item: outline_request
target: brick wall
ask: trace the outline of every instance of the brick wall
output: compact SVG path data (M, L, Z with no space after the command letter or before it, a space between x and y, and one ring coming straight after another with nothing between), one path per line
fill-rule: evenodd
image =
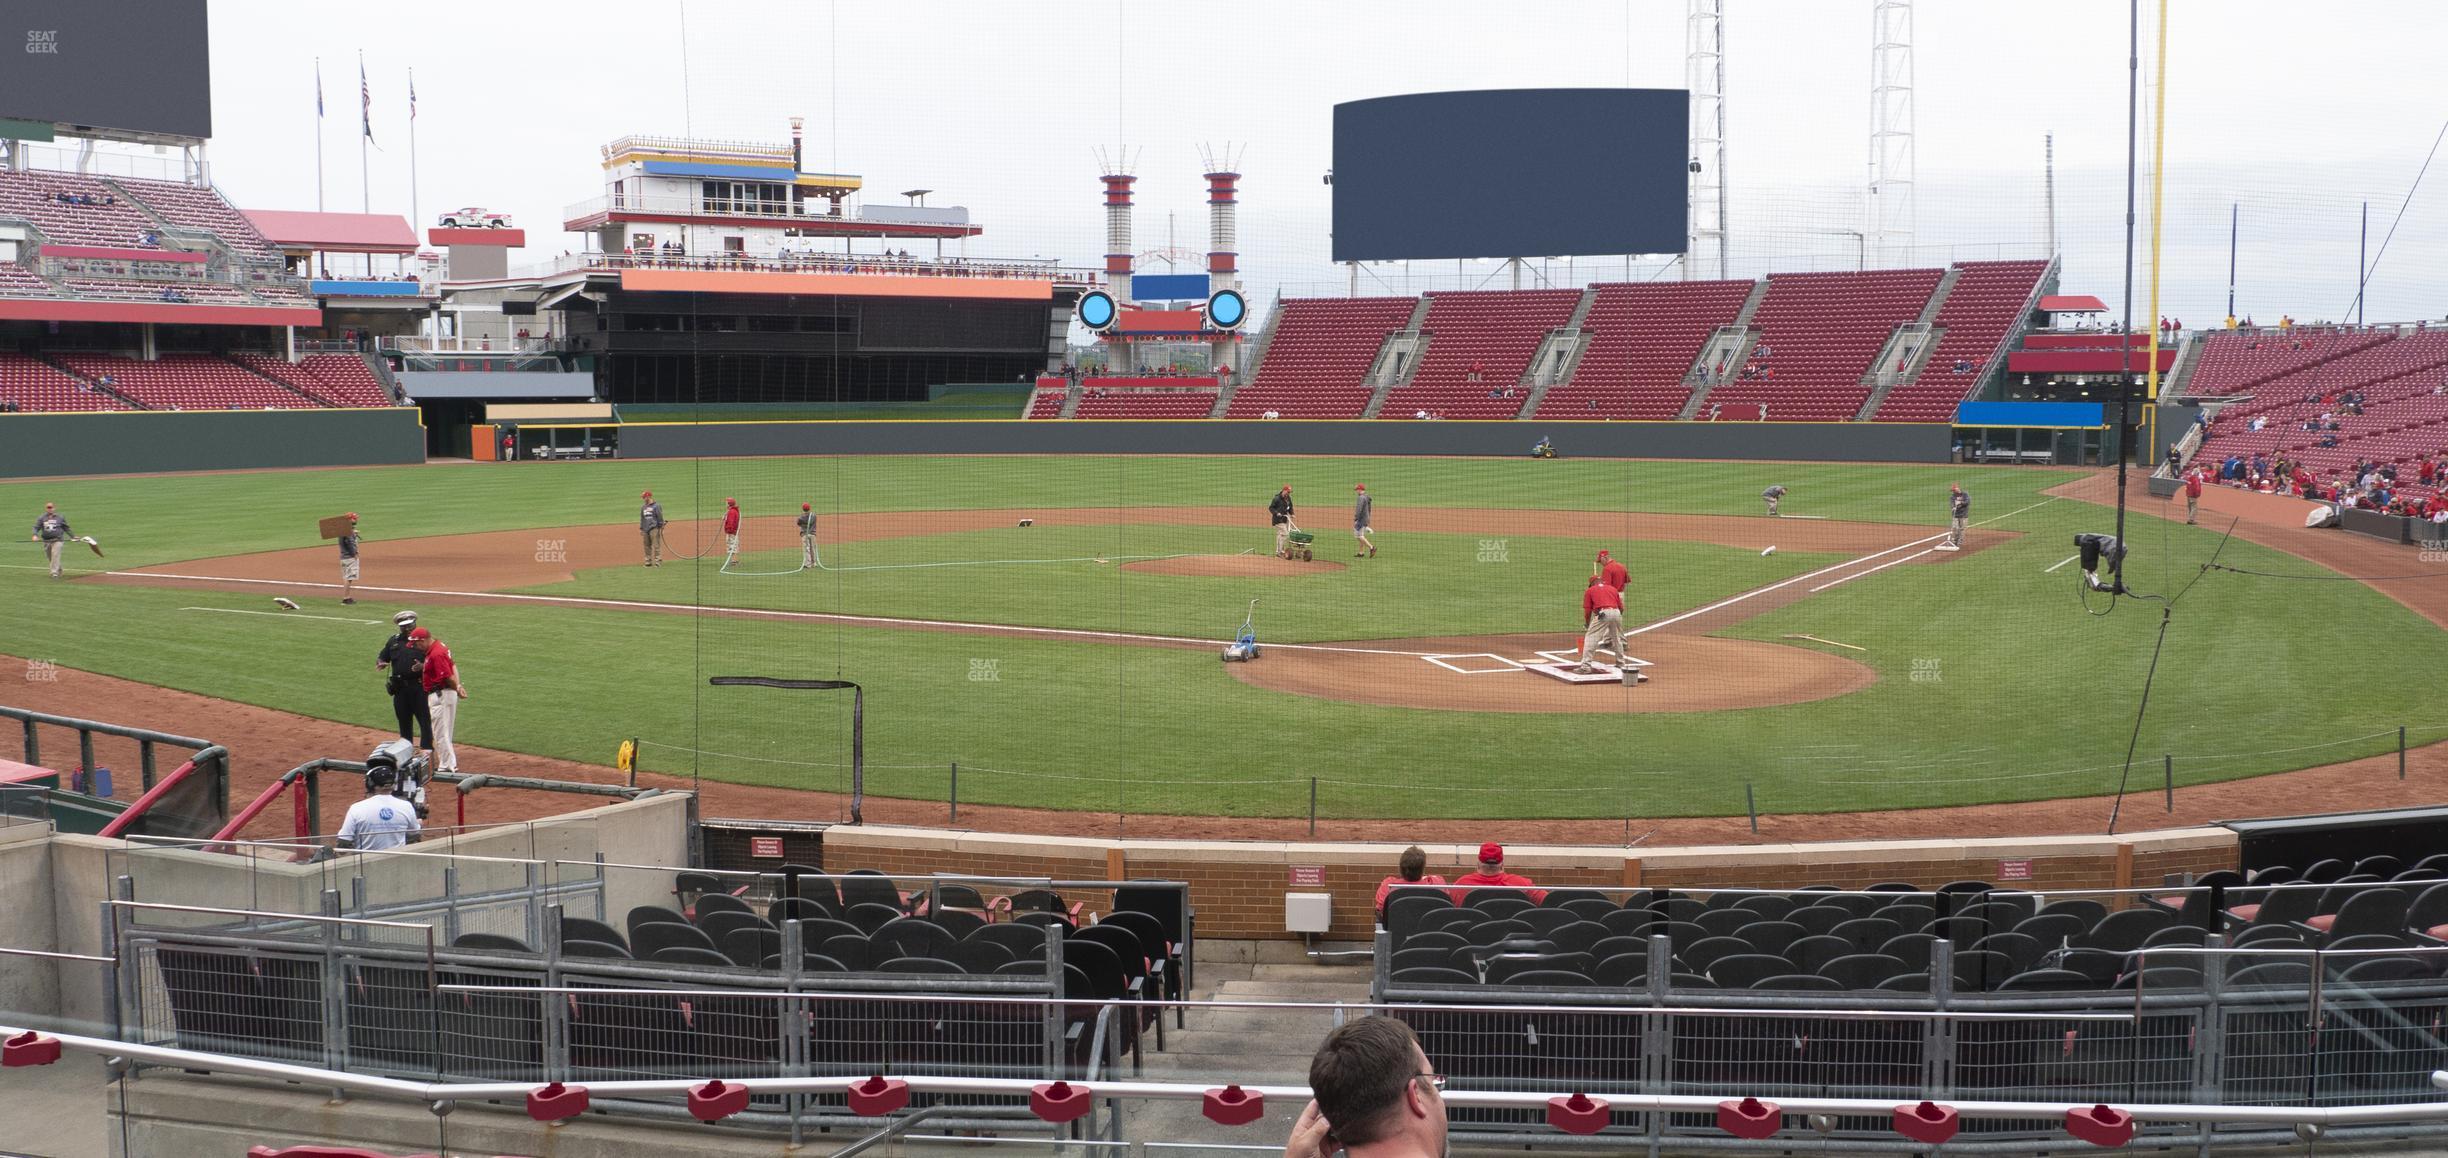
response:
M1507 866L1546 885L1683 888L1854 886L1901 880L1926 888L1961 880L1986 880L2040 892L2154 886L2171 875L2239 866L2238 839L2225 829L2185 829L2117 837L2061 837L1632 849L1515 846ZM1331 940L1365 940L1373 923L1371 907L1376 886L1393 868L1402 846L1387 844L1298 844L1054 838L873 826L836 826L825 833L823 868L835 872L865 867L900 876L939 872L1084 880L1151 878L1189 881L1201 937L1228 939L1292 939L1283 929L1283 897L1291 891L1324 891L1333 894ZM1473 867L1477 846L1426 845L1431 871L1450 879ZM1294 890L1287 882L1294 865L1322 868L1324 885ZM2006 879L2005 869L2029 862L2028 879Z

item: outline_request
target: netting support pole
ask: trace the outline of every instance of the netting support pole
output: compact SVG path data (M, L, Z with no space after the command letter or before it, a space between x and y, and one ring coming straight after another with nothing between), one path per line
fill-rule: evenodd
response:
M2163 762L2165 793L2165 808L2168 813L2173 813L2173 777L2172 754L2163 754Z
M1759 831L1758 818L1754 787L1753 783L1747 781L1745 786L1746 798L1746 806L1749 817L1749 826L1752 834L1757 835Z
M2398 778L2402 781L2406 779L2406 726L2400 725L2397 730L2398 734Z
M949 822L957 824L958 816L958 799L957 795L958 779L958 764L956 760L949 765L949 786L948 790Z

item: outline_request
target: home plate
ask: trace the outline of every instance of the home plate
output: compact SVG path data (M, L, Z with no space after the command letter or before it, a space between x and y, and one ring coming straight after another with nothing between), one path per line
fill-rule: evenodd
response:
M1576 663L1546 663L1529 665L1524 669L1570 684L1620 683L1623 669L1605 664L1593 664L1594 671L1578 672ZM1626 666L1636 669L1652 666L1650 662L1635 658L1627 661ZM1640 678L1646 680L1644 673Z

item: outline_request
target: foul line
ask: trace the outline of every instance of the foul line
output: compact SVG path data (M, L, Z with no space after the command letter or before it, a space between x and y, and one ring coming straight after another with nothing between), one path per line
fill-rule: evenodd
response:
M1947 531L1932 535L1752 590L1706 606L1626 631L1626 638L1659 629L1799 583L1822 577L1900 551L1932 543L1947 537ZM1982 526L2008 519L2057 501L2058 496L2051 496L2026 507L1969 525Z
M1809 589L1809 593L1816 593L1868 575L1892 566L1911 561L1934 552L1937 548L1932 546L1910 555L1889 561L1842 577Z
M2049 574L2078 559L2080 556L2078 554L2069 556L2065 559L2047 569L2044 569L2043 574Z
M377 586L360 583L356 589L365 592L598 608L708 613L742 617L989 632L1219 647L1233 641L1139 633L830 613L802 612L583 597ZM341 583L130 571L108 571L98 573L111 577L323 589L338 589ZM1383 655L1417 658L1436 653L1322 644L1264 643L1266 650L1294 650Z
M269 612L254 610L188 606L178 610L264 616L284 618L319 620L367 625L380 625L382 621L304 614L282 611Z

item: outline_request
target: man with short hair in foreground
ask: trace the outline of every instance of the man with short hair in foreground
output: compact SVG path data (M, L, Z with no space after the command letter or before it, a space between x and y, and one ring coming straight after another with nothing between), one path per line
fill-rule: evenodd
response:
M1390 1017L1368 1015L1331 1030L1313 1057L1308 1075L1314 1099L1301 1111L1285 1151L1285 1158L1322 1158L1339 1150L1353 1158L1439 1158L1446 1150L1447 1121L1441 1091L1445 1078L1436 1073L1408 1026Z

